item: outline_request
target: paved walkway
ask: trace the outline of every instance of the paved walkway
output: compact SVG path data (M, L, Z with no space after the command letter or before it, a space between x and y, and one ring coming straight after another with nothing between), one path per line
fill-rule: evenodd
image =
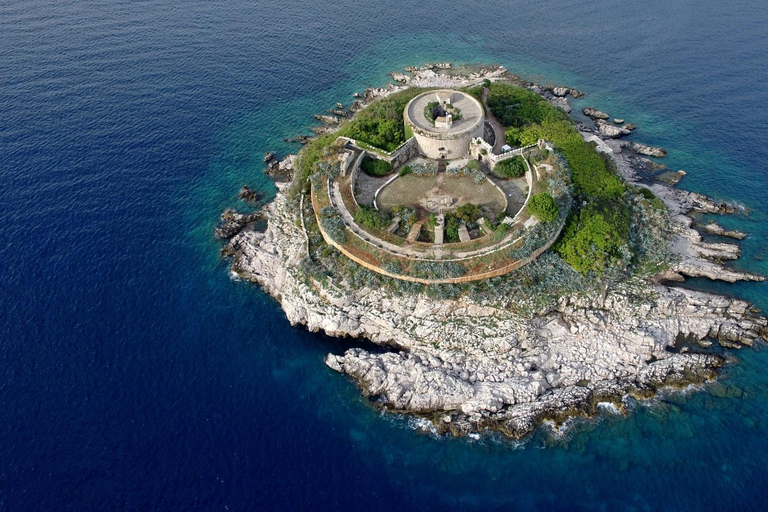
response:
M487 101L489 89L484 87L482 95L482 101L486 111L486 119L490 124L492 126L495 133L495 143L493 149L493 153L497 155L501 153L502 146L506 144L506 140L504 127L501 124L495 117L488 106Z

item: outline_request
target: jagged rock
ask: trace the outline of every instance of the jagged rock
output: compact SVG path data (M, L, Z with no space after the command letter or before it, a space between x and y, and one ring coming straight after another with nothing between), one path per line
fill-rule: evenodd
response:
M227 209L221 214L220 223L215 229L215 235L219 238L229 238L234 236L241 232L244 227L254 222L262 217L262 212L256 212L249 214L243 214L231 209Z
M554 97L549 100L550 103L556 107L557 107L569 114L572 112L572 108L568 102L566 98L560 97Z
M619 125L624 124L625 120L620 118L614 118L614 123Z
M584 96L586 94L582 92L571 88L570 91L570 95L574 98L579 98Z
M654 147L639 143L635 142L631 142L628 147L633 151L639 154L655 157L662 157L666 156L667 152L666 150L662 148Z
M276 154L273 152L267 152L264 157L264 162L267 163L276 158Z
M342 118L348 117L350 115L348 111L344 110L333 109L329 109L327 112L334 115L339 117Z
M582 113L588 117L592 119L599 119L606 120L611 117L606 113L595 109L591 107L586 107L582 109Z
M570 91L570 89L566 87L562 87L556 86L558 87L553 87L551 90L553 95L557 97L565 97Z
M286 182L292 180L294 169L293 165L294 163L295 155L290 155L281 161L272 161L265 171L266 175L279 182Z
M313 117L318 120L324 123L333 125L337 124L341 121L340 120L337 116L333 115L327 115L317 114Z
M740 231L734 230L726 230L721 226L715 222L711 222L707 224L700 227L705 231L710 234L742 240L742 239L746 238L746 234Z
M402 73L394 72L391 75L394 81L401 83L406 84L410 81L411 77L411 76Z
M344 105L342 103L338 102L336 104L336 108L339 109L344 109Z
M618 138L625 135L629 135L630 131L618 126L616 126L602 119L596 119L595 123L601 136L611 138Z
M679 183L687 174L684 170L679 170L675 172L669 172L663 173L657 178L671 185L675 185Z
M634 123L628 123L623 126L624 129L631 131L635 130L637 127L638 126Z
M238 197L247 202L252 204L258 202L261 198L261 194L258 192L249 188L247 185L244 185L238 194Z

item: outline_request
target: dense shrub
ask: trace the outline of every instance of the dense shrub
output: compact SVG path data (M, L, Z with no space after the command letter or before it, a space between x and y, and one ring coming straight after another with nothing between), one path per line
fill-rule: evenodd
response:
M520 156L515 156L509 159L499 162L495 167L493 173L502 178L517 178L523 176L527 169L522 157Z
M496 118L506 127L513 127L536 123L551 122L567 118L566 114L552 106L544 99L538 95L525 89L508 84L500 83L494 83L489 86L489 91L487 103Z
M399 176L405 176L411 173L412 173L413 169L410 165L406 165L401 168L398 173Z
M347 235L345 229L345 225L338 212L333 206L326 206L321 211L321 220L322 226L326 233L335 241L342 244L346 243L347 239Z
M360 165L361 169L367 174L371 176L380 177L385 176L393 171L389 162L365 156Z
M471 203L467 203L457 208L453 215L457 218L465 223L465 224L470 225L474 224L480 216L480 209L478 206Z
M413 265L413 274L419 277L427 279L442 279L459 277L465 274L466 270L464 266L457 262L418 262Z
M364 205L360 205L360 206L355 213L354 219L357 224L369 229L385 229L391 221L391 217L385 213Z
M532 92L506 84L491 84L488 103L493 113L506 128L506 136L508 144L523 146L545 139L554 144L565 158L570 169L575 193L580 201L586 201L591 205L579 212L575 212L568 222L557 247L560 255L578 271L584 273L592 271L600 273L610 265L622 259L621 252L625 252L629 231L630 210L624 199L626 188L622 181L616 174L611 161L606 157L597 153L593 144L584 140L570 119L566 115Z
M622 257L622 249L625 245L630 231L630 214L627 208L615 208L613 203L609 201L596 201L581 209L579 213L571 217L565 227L563 236L556 246L556 250L574 269L583 274L591 272L599 274Z
M402 274L402 267L399 261L395 260L388 260L382 264L381 268L386 272L393 274Z
M551 222L557 219L559 215L559 208L553 197L549 193L544 192L531 196L528 206L529 212L534 215L540 220L544 222Z
M346 136L366 143L389 152L393 151L406 141L406 133L403 118L403 112L408 102L417 95L422 93L425 89L411 88L376 101L363 110L357 113L354 119L339 130L334 136Z

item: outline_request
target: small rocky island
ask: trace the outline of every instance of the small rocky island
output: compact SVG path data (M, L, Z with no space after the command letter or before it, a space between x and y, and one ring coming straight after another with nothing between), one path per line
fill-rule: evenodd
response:
M762 281L764 277L725 266L724 261L739 258L739 246L726 240L747 236L712 223L696 224L700 214L731 214L734 207L669 185L683 178L646 157L663 158L665 150L622 139L638 127L591 107L582 109L589 122L573 121L569 99L584 95L567 87L538 85L520 79L498 66L462 70L442 63L392 74L395 83L359 94L349 108L340 103L319 116L315 135L296 138L306 145L299 153L280 160L272 152L264 158L279 190L273 202L249 214L227 210L216 233L229 240L221 252L232 259L232 273L258 284L280 303L290 322L331 336L361 337L381 347L355 348L325 358L329 367L354 379L378 408L427 418L441 432L463 435L490 429L518 438L530 433L539 423L595 414L603 401L623 407L622 397L650 398L662 387L682 387L715 379L733 347L749 346L768 335L767 320L746 301L683 288L686 277Z

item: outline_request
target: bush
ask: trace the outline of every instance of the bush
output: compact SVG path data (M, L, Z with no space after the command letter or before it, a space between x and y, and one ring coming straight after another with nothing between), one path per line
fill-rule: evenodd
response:
M559 215L559 208L553 197L549 193L543 192L531 197L528 206L529 212L534 215L543 222L551 222L557 219Z
M410 100L425 90L420 88L410 88L374 102L362 111L358 112L353 120L333 135L334 139L339 136L346 136L366 143L389 152L393 151L406 141L406 133L403 115L405 107Z
M322 226L326 233L335 241L342 244L346 243L347 239L344 222L340 217L338 212L333 206L326 206L321 211L321 220Z
M457 208L453 215L457 218L462 221L469 226L475 223L480 216L480 208L474 204L468 203Z
M574 269L583 274L593 272L600 274L623 256L620 251L628 239L630 230L630 215L627 207L617 208L614 202L607 201L593 203L582 209L579 214L571 217L565 228L563 237L556 245L556 250Z
M520 156L515 156L509 159L499 162L495 167L493 173L502 178L517 178L523 176L527 169L522 157Z
M370 176L381 177L391 173L392 169L391 165L385 161L365 156L361 163L361 169Z
M354 219L357 224L369 229L386 229L391 221L391 219L389 215L385 213L364 205L360 205L360 206L355 213Z
M406 165L400 169L398 174L400 177L405 176L411 173L412 173L412 167L408 165Z

